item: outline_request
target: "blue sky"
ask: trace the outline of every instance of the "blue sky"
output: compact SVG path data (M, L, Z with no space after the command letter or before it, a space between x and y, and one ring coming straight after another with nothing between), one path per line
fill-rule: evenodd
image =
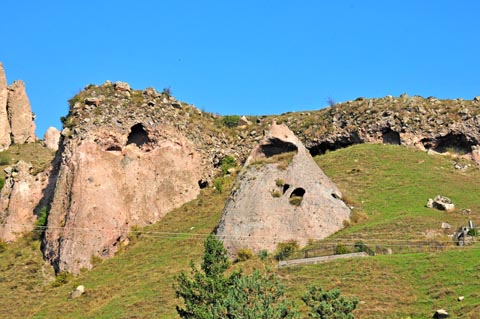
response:
M37 117L37 134L41 137L48 126L61 127L59 117L68 113L67 100L89 83L100 84L107 80L128 82L135 90L151 86L160 90L169 86L177 99L194 104L202 110L223 114L276 114L289 111L320 109L327 105L327 97L339 102L350 100L360 96L373 97L402 94L470 99L480 94L480 18L480 1L455 0L325 1L318 0L280 1L198 1L177 0L167 1L108 1L69 1L3 0L0 11L0 58L6 70L8 83L20 78L25 81L32 108Z

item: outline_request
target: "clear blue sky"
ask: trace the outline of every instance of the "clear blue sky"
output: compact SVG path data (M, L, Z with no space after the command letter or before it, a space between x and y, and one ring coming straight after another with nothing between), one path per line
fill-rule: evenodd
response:
M207 111L223 114L269 114L323 108L329 96L337 102L353 99L359 96L376 97L402 94L471 99L480 93L480 0L417 0L337 1L329 0L269 1L265 0L219 1L182 0L162 1L85 0L81 1L2 0L0 11L0 60L4 63L9 83L17 79L25 80L33 111L37 116L37 134L41 137L48 126L61 127L59 117L68 113L67 100L89 83L100 84L107 80L128 82L134 89L171 87L174 96Z

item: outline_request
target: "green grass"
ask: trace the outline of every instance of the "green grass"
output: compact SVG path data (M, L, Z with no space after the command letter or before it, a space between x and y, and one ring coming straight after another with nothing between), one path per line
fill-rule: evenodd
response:
M115 258L98 263L93 270L84 272L59 287L54 287L51 267L44 266L37 242L26 239L10 245L0 255L0 318L176 318L174 291L175 276L182 270L187 270L191 259L198 264L201 260L204 238L217 224L234 177L226 176L221 194L212 188L204 189L199 198L169 213L161 222L143 229L134 229L131 234L132 243L121 251ZM335 242L349 243L361 238L367 243L401 243L405 240L430 240L424 234L440 231L434 238L445 241L449 239L440 229L440 222L448 222L455 227L465 223L470 217L479 224L480 198L480 173L477 168L463 172L455 170L449 157L436 157L401 147L378 145L358 145L315 158L320 166L337 184L352 205L368 217L335 234L325 241L313 242L312 246ZM475 318L480 310L478 303L480 287L480 245L471 247L434 252L393 254L352 260L341 260L325 264L286 268L277 271L287 288L286 294L301 304L299 298L309 284L319 284L328 289L338 287L346 296L357 296L361 301L355 313L357 318L429 318L437 308L445 308L456 318ZM473 211L469 217L456 212L447 213L423 207L428 198L438 194L450 197L459 208L469 208ZM242 267L248 273L254 268L276 267L272 255L264 262L257 257L235 264L234 268ZM70 301L67 294L80 284L86 287L86 295ZM464 301L456 301L460 295L466 296Z
M17 163L20 160L31 163L32 165L32 174L36 174L46 169L50 164L54 156L54 152L39 143L28 143L26 144L12 145L6 150L0 152L0 178L5 178L5 174L4 169L7 167Z

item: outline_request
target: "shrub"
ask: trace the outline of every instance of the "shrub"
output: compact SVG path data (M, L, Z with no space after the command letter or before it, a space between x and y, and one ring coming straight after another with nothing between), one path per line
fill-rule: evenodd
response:
M250 249L246 248L243 248L237 251L237 261L245 261L249 259L253 258L254 254L253 253Z
M266 250L261 250L257 255L261 260L265 260L268 256L268 251Z
M306 294L302 297L302 301L310 308L308 315L309 318L332 319L354 319L353 313L358 303L358 298L347 298L341 295L339 289L334 289L326 292L322 287L310 286Z
M2 154L0 157L0 165L7 165L11 164L11 158L7 157L7 156Z
M297 241L291 240L291 241L280 243L277 246L275 257L278 260L283 260L289 257L300 248Z
M228 116L224 116L222 120L223 125L229 128L237 127L239 122L240 116L236 115L226 115Z
M282 193L277 190L273 190L271 193L272 197L277 198L281 197Z
M0 241L0 253L2 253L7 249L7 245L4 241Z
M477 228L473 228L469 230L467 234L467 235L472 236L473 236L477 237L478 235L478 230Z
M346 246L340 243L339 242L336 246L335 250L335 254L339 255L340 254L346 254L351 253L351 250Z
M40 240L45 232L45 229L47 225L49 212L48 207L44 206L45 207L42 207L38 213L36 222L32 237L33 240Z
M279 178L278 178L275 180L276 186L281 187L283 187L285 184L284 180Z
M289 198L289 203L292 205L296 206L300 206L301 202L302 202L303 198L302 196L293 196Z
M223 175L227 174L229 169L232 168L236 167L237 164L234 157L230 156L225 156L220 162L220 167L223 174Z
M220 178L215 179L214 184L214 186L216 190L218 193L222 193L223 192L223 188L224 180L222 177L218 177Z
M52 287L58 287L63 285L69 282L73 277L73 275L67 272L61 272L59 273L58 273L55 279L51 284Z
M0 178L0 192L2 190L5 184L5 178L1 177Z
M172 93L171 88L169 87L165 87L162 92L162 94L166 96L167 98L171 97Z

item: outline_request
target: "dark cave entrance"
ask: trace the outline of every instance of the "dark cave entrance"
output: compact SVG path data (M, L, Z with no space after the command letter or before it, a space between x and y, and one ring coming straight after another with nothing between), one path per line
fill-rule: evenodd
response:
M131 144L135 144L139 147L150 142L150 140L148 136L148 134L144 128L143 124L140 123L133 126L132 127L129 135L127 141L127 145Z
M269 140L269 144L263 145L261 145L261 152L268 158L277 155L285 153L294 152L298 152L298 148L293 144L288 142L283 141L277 138L272 138Z
M389 128L387 128L382 131L382 140L384 144L401 145L401 143L400 134L397 132Z

